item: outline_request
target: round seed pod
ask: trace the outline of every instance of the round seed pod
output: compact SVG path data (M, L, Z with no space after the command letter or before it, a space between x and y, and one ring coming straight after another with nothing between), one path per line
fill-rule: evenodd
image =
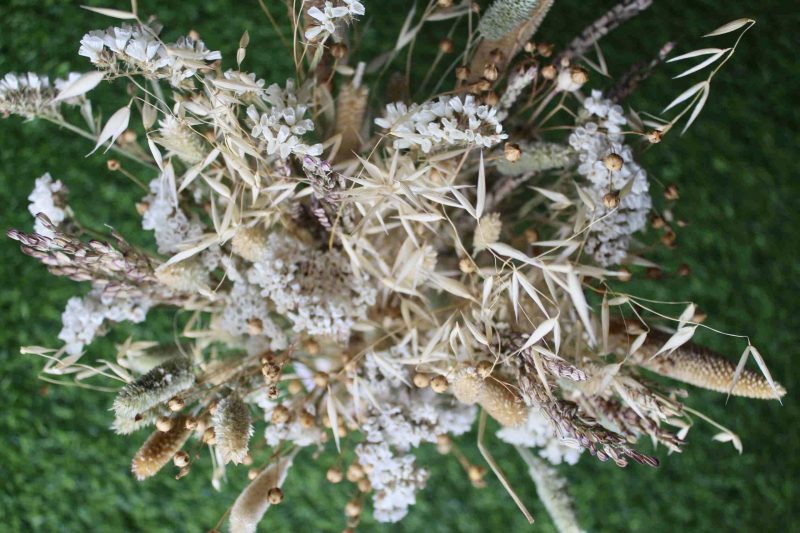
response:
M173 463L177 468L182 468L188 465L190 461L190 458L188 453L182 450L176 453L173 457Z
M425 388L429 386L430 382L430 378L427 374L421 373L415 373L413 377L413 382L416 387L421 388Z
M185 428L185 421L179 417L168 432L158 431L152 433L135 455L132 461L131 470L138 480L143 480L154 475L166 464L171 460L184 444L192 432Z
M431 379L430 384L431 389L435 392L439 394L446 392L448 388L448 381L446 377L439 375Z
M279 425L287 423L289 421L291 414L288 408L282 405L278 405L273 409L271 419L273 424Z
M518 144L510 143L505 143L504 148L504 156L506 160L513 163L519 160L522 156L522 152Z
M452 40L448 38L445 38L439 41L439 50L444 54L449 54L453 52L454 48L454 44Z
M345 510L345 516L352 518L359 516L362 508L361 503L357 500L352 500L346 503Z
M270 504L275 505L281 503L283 500L283 493L281 489L277 487L272 487L268 492L267 497Z
M326 479L331 483L336 484L340 483L343 479L343 474L340 468L331 467L326 473Z

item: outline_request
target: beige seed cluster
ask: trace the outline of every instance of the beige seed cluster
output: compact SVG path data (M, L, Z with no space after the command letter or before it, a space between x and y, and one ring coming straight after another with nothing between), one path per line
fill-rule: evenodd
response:
M470 404L478 404L485 409L487 413L504 426L509 427L518 426L525 422L527 413L523 400L511 389L489 375L486 379L481 378L476 369L471 367L457 371L452 380L452 391L456 398L463 403Z
M170 430L165 432L157 430L148 438L133 458L131 469L138 480L143 480L154 475L166 464L172 460L173 456L179 451L192 432L185 427L185 421L183 417L176 417Z

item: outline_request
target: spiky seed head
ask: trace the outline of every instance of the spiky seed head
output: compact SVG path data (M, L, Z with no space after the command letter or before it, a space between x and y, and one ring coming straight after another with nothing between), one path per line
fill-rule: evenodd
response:
M427 388L429 385L431 380L429 375L422 373L418 372L413 375L413 382L416 387L421 388Z
M431 389L436 393L441 394L447 391L449 384L447 378L444 376L438 375L431 379L430 384Z
M272 487L268 492L267 497L270 504L275 505L280 504L283 500L284 496L282 490L277 487Z
M618 172L623 167L624 159L619 154L615 153L611 153L604 157L603 162L604 166L609 170L613 172Z
M235 533L255 533L258 524L272 503L269 494L272 489L281 487L286 477L287 472L292 463L291 458L279 458L276 462L261 471L240 494L231 508L230 515L230 532ZM274 497L278 493L272 493Z
M232 462L236 464L242 463L247 455L249 441L253 433L253 429L250 412L245 403L236 395L231 395L219 402L216 412L212 419L212 423L216 437L216 444L222 456L224 463Z
M496 40L500 39L528 20L534 8L539 4L539 0L496 0L486 11L481 18L478 26L478 30L482 37L491 40Z
M195 382L195 377L192 366L192 362L187 358L179 357L170 360L146 373L136 380L124 386L120 391L114 401L113 409L118 418L132 419L137 415L143 413L151 408L168 400L177 394L191 387Z
M190 259L182 262L169 265L163 265L156 270L155 275L159 282L165 286L179 292L195 292L207 289L208 283L208 272L199 260Z
M490 377L486 379L481 378L474 367L467 367L455 373L452 380L452 390L455 397L462 403L471 404L477 403L483 407L487 413L504 426L509 427L519 426L527 420L527 410L521 397L512 389L494 378Z
M343 479L343 474L342 470L336 467L332 467L327 470L326 475L326 479L331 483L336 484L340 483Z
M233 253L252 262L258 261L266 250L266 246L267 232L260 226L254 227L242 227L238 228L231 241L231 248Z
M131 470L138 480L143 480L156 474L163 466L169 462L185 443L191 432L185 428L184 420L179 417L168 432L158 431L152 433L135 455L132 461Z

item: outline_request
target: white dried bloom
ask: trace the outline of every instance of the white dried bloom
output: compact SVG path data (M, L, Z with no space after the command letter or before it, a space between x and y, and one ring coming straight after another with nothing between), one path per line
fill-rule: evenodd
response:
M621 107L608 100L603 99L599 91L593 91L591 97L585 100L582 115L578 118L587 121L576 128L569 138L570 145L578 154L578 172L590 182L590 194L595 205L594 217L595 221L590 229L585 249L601 265L619 264L625 257L631 240L631 235L644 227L652 204L646 172L634 160L632 150L623 141L622 127L627 123ZM619 206L611 210L603 205L603 196L609 192L622 190L631 181L630 192L622 197ZM602 160L611 153L620 155L624 162L620 170L611 173Z
M330 35L336 33L336 25L338 20L349 21L353 19L353 17L365 14L365 9L362 3L357 0L343 0L344 6L334 6L332 2L326 1L322 10L315 5L308 9L307 14L316 21L316 24L308 28L305 33L305 38L310 41L317 40L324 40Z
M301 136L315 129L313 121L305 117L308 108L305 102L308 97L305 91L296 91L293 80L288 80L284 89L274 83L267 88L262 96L267 105L266 111L261 112L254 106L250 106L247 110L247 115L254 125L251 133L253 137L260 138L266 141L266 151L268 155L277 155L284 160L293 154L301 158L305 156L318 156L322 154L322 144L308 145L301 142Z
M57 79L54 87L47 76L29 72L24 74L8 73L0 80L0 114L4 115L15 114L30 119L41 117L58 117L60 113L59 109L60 103L74 104L81 102L78 98L65 100L59 103L52 104L53 99L57 97L58 93L69 81L73 81L80 74L70 73L68 80Z
M567 444L558 437L552 424L538 409L530 409L528 415L526 423L515 427L504 427L497 432L498 438L510 444L518 446L539 448L538 454L553 464L559 464L563 462L571 465L577 463L583 450L579 447L574 447Z
M263 257L248 271L248 281L262 288L261 294L270 298L274 304L277 312L283 314L292 321L295 331L304 331L312 335L328 335L346 340L354 323L366 317L367 309L374 304L377 291L366 274L353 272L348 257L344 253L337 250L322 251L314 249L286 235L273 233L268 237Z
M248 335L248 323L254 319L259 321L261 332L259 336L263 336L268 342L269 350L282 350L288 346L287 336L280 327L275 324L271 317L268 302L260 293L261 288L243 281L235 281L229 294L225 297L223 310L220 321L220 327L233 336L239 336Z
M405 149L416 145L425 153L446 147L472 145L489 148L507 138L497 117L497 108L485 105L478 104L472 95L466 95L463 100L459 96L443 97L421 104L412 104L410 108L401 102L387 104L383 117L375 119L375 124L387 130L389 134L396 138L392 146L397 149Z
M373 516L378 522L391 523L400 521L408 512L408 508L416 503L416 492L424 487L428 476L427 471L423 469L418 469L415 465L415 457L410 454L401 455L395 454L386 442L359 444L355 450L359 463L368 470L368 478L375 492L373 499Z
M65 198L66 188L60 180L54 182L49 173L46 173L35 180L35 186L28 198L30 202L28 210L34 217L40 213L45 214L52 224L57 227L64 221L67 216L65 209ZM41 235L52 238L54 234L49 228L44 225L40 219L36 218L34 225L34 231Z
M179 251L181 244L199 237L203 234L203 227L199 220L196 216L188 217L177 205L176 201L169 193L168 189L165 185L165 176L151 180L150 185L151 194L142 200L149 206L143 216L142 221L142 229L154 231L159 253L166 254Z
M93 289L87 296L70 298L62 315L62 328L58 336L65 344L65 349L67 353L74 355L81 353L85 346L91 343L100 330L105 321L117 322L128 321L137 323L144 321L151 304L147 299L130 297L123 299L106 296L99 289Z
M481 217L477 222L473 239L474 251L476 253L486 249L491 245L498 242L502 228L502 224L499 213L491 213Z
M232 462L236 464L242 463L248 451L248 444L254 430L251 421L250 413L246 404L238 396L232 395L220 401L212 418L212 424L215 434L217 447L225 463Z

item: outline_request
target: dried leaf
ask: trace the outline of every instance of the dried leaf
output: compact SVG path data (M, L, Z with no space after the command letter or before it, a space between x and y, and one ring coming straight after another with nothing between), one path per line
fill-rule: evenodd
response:
M130 117L130 108L126 106L116 111L109 119L100 134L97 143L91 152L87 156L92 154L102 145L110 139L109 148L113 144L119 135L127 129Z
M54 103L85 94L95 87L104 79L105 73L98 71L93 71L84 74L74 81L63 88L59 93L51 102Z
M755 23L754 19L745 18L741 18L727 23L713 31L707 34L703 35L703 37L709 37L721 35L735 31L740 28L744 27L746 25Z

